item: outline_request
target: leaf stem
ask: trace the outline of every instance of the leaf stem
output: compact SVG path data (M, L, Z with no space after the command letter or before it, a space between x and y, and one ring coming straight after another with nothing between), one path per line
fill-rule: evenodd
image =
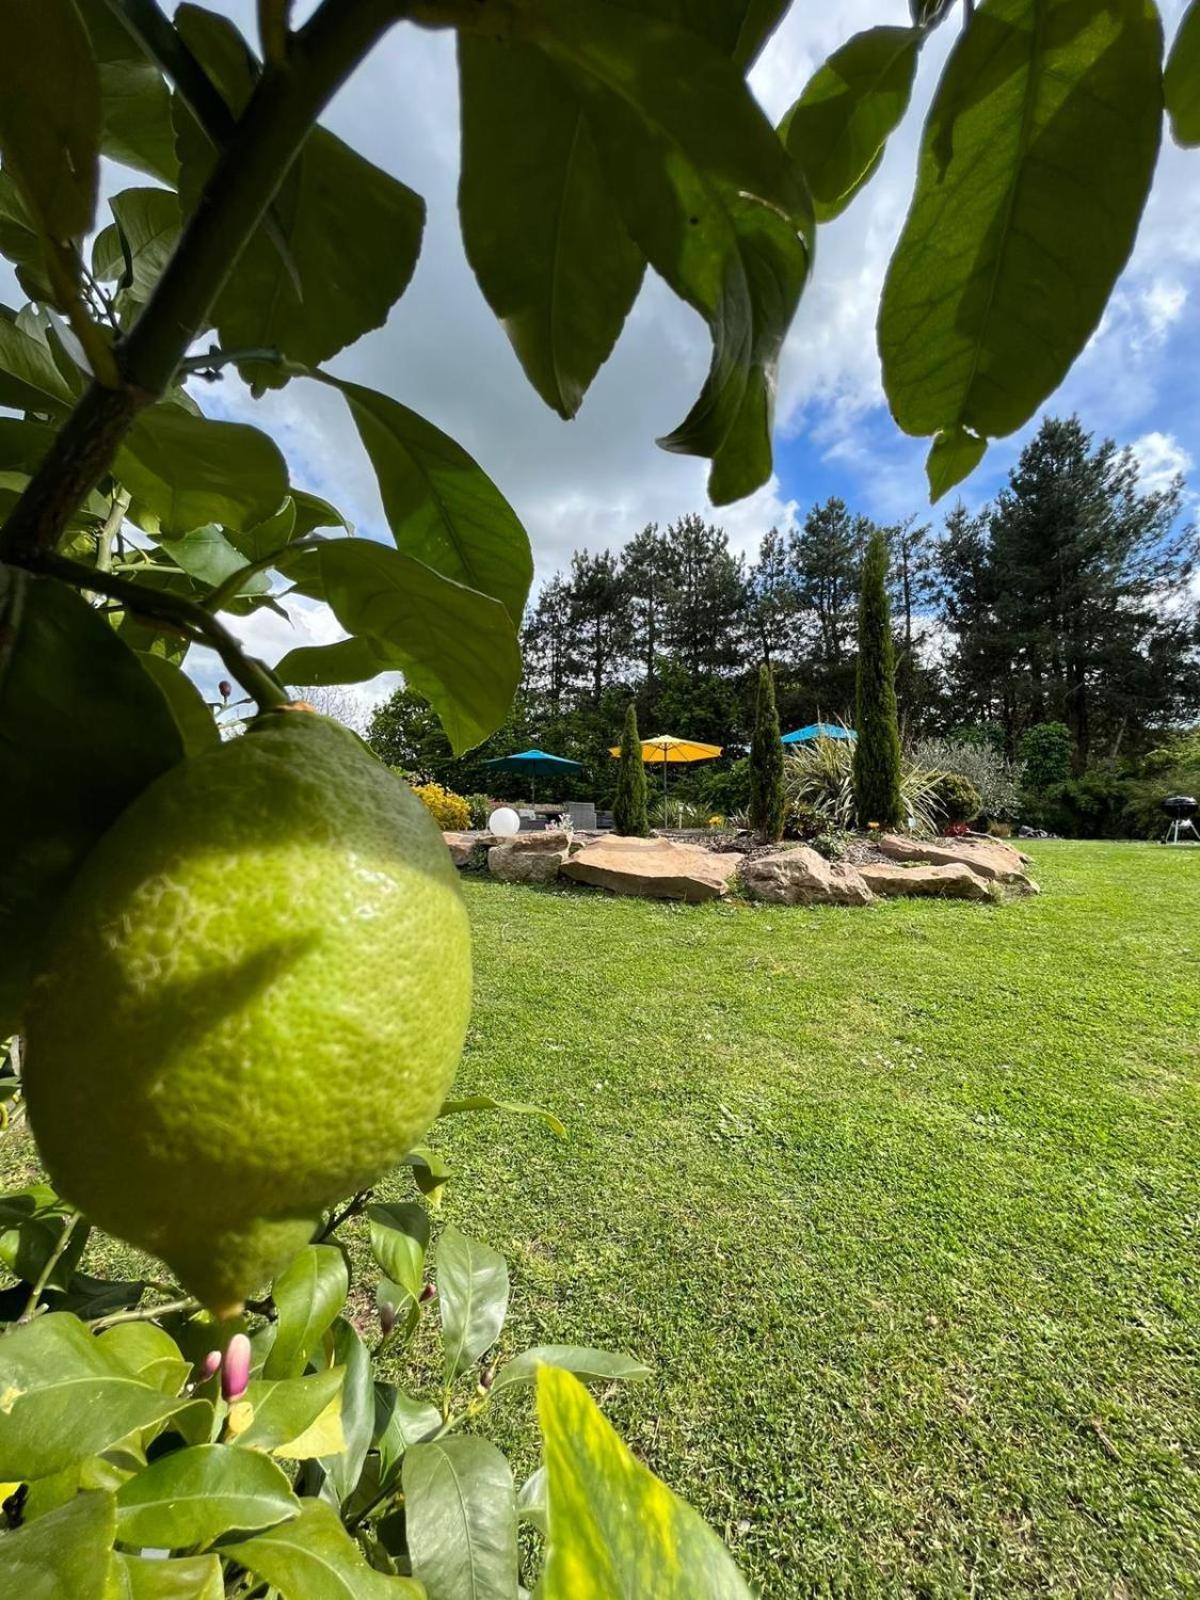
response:
M154 1318L192 1309L199 1309L199 1302L191 1297L182 1297L174 1300L115 1313L90 1321L87 1325L95 1333L120 1324L153 1320Z
M73 1211L66 1222L56 1246L44 1265L32 1289L24 1309L18 1320L18 1325L28 1323L36 1315L41 1297L49 1282L55 1269L65 1254L77 1224L82 1220L80 1211Z
M283 360L281 353L273 347L253 347L241 349L224 350L214 346L208 352L187 357L180 362L178 370L181 374L194 374L214 380L220 369L228 365L249 360L281 364Z
M332 1213L313 1242L320 1243L326 1240L348 1219L364 1210L374 1192L372 1188L357 1193L348 1201L341 1211Z
M115 493L110 510L99 536L96 554L96 568L101 571L111 570L113 545L130 505L131 495L127 489L121 488Z

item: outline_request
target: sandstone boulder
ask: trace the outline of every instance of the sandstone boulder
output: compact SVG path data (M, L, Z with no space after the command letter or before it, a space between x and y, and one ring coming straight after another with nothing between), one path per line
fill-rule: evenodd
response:
M742 858L738 855L721 854L660 838L640 839L610 835L591 843L568 859L562 870L565 877L622 894L682 900L695 903L723 896Z
M495 842L492 835L487 832L444 832L443 837L451 856L453 864L461 869L477 863L482 866L482 852Z
M983 879L1003 884L1023 892L1036 892L1036 888L1025 875L1023 856L1005 841L983 835L970 835L960 839L942 838L928 840L888 834L876 841L880 851L895 861L940 865L963 865Z
M941 865L919 864L908 866L896 863L863 864L858 870L862 878L874 894L883 897L935 897L982 901L992 900L993 894L986 879L961 862Z
M510 840L491 846L487 856L489 872L502 881L513 883L543 883L552 881L558 877L560 869L568 858L567 848L552 850L531 850L515 848L516 840Z
M505 838L500 842L515 853L534 853L564 851L569 848L571 837L565 830L549 830L542 831L532 831Z
M742 885L753 898L770 903L794 905L828 904L865 905L872 899L872 893L857 868L841 863L832 864L806 845L745 859L741 872Z

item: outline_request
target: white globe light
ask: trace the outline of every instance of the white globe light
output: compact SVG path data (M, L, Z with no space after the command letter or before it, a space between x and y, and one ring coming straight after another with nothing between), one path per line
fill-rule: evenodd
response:
M520 828L520 818L516 811L508 807L501 807L490 814L488 821L488 828L490 832L499 837L510 837L516 835Z

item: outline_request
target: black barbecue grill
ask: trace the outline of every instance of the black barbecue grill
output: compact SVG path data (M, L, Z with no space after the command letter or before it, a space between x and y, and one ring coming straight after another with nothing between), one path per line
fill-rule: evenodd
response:
M1171 844L1180 844L1187 840L1200 844L1200 834L1193 819L1200 808L1200 802L1193 796L1179 794L1168 797L1163 803L1163 808L1171 820L1164 843Z

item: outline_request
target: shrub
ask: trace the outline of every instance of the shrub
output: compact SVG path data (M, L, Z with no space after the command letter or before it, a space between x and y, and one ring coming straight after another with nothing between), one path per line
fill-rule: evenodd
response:
M490 796L482 794L473 794L466 797L470 820L470 826L474 829L482 829L486 827L488 819L496 805Z
M920 740L912 747L911 758L916 765L929 770L960 774L970 781L979 794L978 814L993 820L1011 821L1017 814L1020 803L1017 769L993 743L981 738L957 735L946 738L928 738Z
M782 837L786 811L786 803L782 784L783 754L772 672L765 661L759 670L754 729L750 753L750 815L752 828L763 843L774 843Z
M437 783L428 783L413 786L413 792L429 810L442 831L461 831L471 827L471 812L467 799Z
M847 830L856 827L856 813L853 778L853 745L849 742L821 738L803 746L784 760L784 786L789 808L790 826L799 833L831 826ZM902 758L899 777L901 817L913 819L913 826L922 833L934 833L940 816L935 801L935 786L942 773L929 772Z
M876 530L869 544L863 567L858 618L858 655L856 681L857 739L853 748L853 785L856 816L860 828L874 821L885 827L897 826L905 816L900 780L901 758L894 679L895 675L890 603L887 588L888 566L887 544L882 530Z
M613 806L614 823L617 834L636 837L646 837L650 831L647 810L647 784L638 729L635 704L631 701L627 706L624 729L620 750L617 793Z
M1051 785L1041 794L1031 794L1028 803L1022 810L1022 821L1065 837L1082 838L1118 838L1126 835L1128 826L1124 816L1130 793L1127 783L1112 773L1093 771Z
M742 757L727 767L709 769L699 776L697 787L699 801L712 811L728 817L731 813L749 811L751 786L749 758Z
M1045 722L1031 727L1023 736L1020 747L1020 757L1023 764L1021 782L1023 788L1034 793L1044 793L1053 785L1067 780L1070 776L1073 743L1069 729L1062 722Z
M950 826L969 823L980 815L982 808L982 799L979 791L971 780L964 774L954 771L937 771L933 783L934 802L944 823Z

